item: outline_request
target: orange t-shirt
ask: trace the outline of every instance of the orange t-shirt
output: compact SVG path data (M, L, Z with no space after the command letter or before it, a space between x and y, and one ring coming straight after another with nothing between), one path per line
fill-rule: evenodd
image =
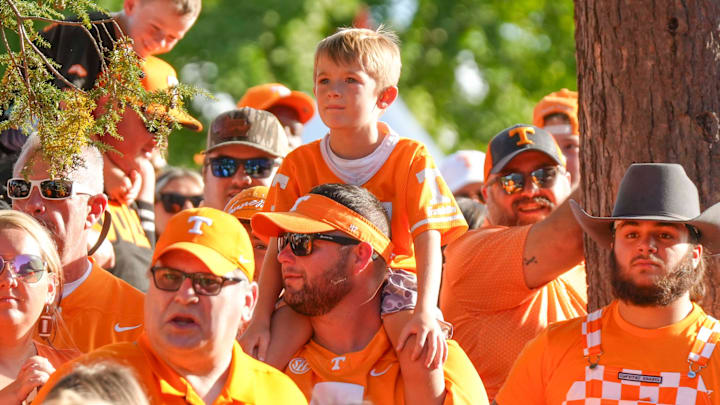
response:
M76 348L85 353L107 344L137 340L143 330L144 308L144 294L124 281L114 276L100 267L91 258L92 268L89 276L69 295L61 300L60 307L60 312L62 316L62 323L53 342L53 346L60 348Z
M497 395L497 403L501 405L523 404L563 404L573 383L585 381L588 361L584 358L582 324L586 317L582 317L551 325L527 345L518 358L505 384ZM689 371L688 356L705 316L704 311L694 303L692 312L684 319L677 323L657 329L644 329L629 324L619 315L617 301L613 301L603 312L601 319L601 338L602 352L597 365L624 367L629 374L659 376L663 381L672 378L667 373L677 372L684 377ZM712 404L720 404L720 354L716 349L707 366L698 373L708 390L712 391L710 398ZM634 382L626 384L630 387L635 386L646 391L649 399L658 384ZM652 401L648 399L647 403L677 403L663 400Z
M302 390L310 402L323 404L359 404L368 399L373 405L387 405L404 404L404 387L398 359L384 329L380 328L372 340L362 351L338 355L333 353L312 341L304 346L289 363L285 371ZM482 382L464 352L454 341L450 340L448 344L448 358L444 366L447 395L444 404L465 404L480 405L489 403Z
M81 351L74 349L58 349L44 344L34 339L34 343L38 355L47 359L53 367L57 369L63 364L82 355Z
M526 238L531 226L511 227L490 226L471 231L445 249L446 260L440 297L440 307L447 320L454 325L454 338L468 354L484 383L490 399L494 397L506 378L514 361L526 343L533 338L550 323L572 318L586 314L586 285L584 265L580 264L549 283L537 289L529 289L525 283L522 259Z
M38 394L33 404L41 404L52 388L64 376L70 373L76 363L85 364L102 361L115 361L131 368L148 397L151 404L179 404L204 405L202 398L197 394L189 382L160 360L150 346L147 336L143 333L137 342L126 342L106 346L65 365L54 373ZM307 404L303 395L288 377L276 369L254 359L242 352L239 344L235 341L226 384L213 404L300 404Z
M438 230L441 234L441 245L448 244L464 233L468 227L456 202L425 146L415 140L399 137L393 133L386 133L386 140L398 139L387 159L365 183L355 185L365 187L383 204L391 219L392 240L394 249L390 267L415 272L414 238L426 230ZM345 183L329 166L323 154L323 143L328 141L327 136L320 140L298 147L285 158L276 175L267 196L265 211L283 212L291 210L297 198L306 194L315 186L328 183ZM379 125L380 130L390 131L385 125Z

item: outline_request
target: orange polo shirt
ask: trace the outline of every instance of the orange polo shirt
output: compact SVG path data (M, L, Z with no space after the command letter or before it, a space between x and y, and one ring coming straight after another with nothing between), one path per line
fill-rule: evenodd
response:
M311 402L322 404L360 404L367 399L374 405L387 405L404 404L404 385L397 356L382 327L367 346L362 351L340 355L331 352L313 341L305 345L290 362L285 371L300 388ZM446 390L445 405L456 404L481 405L489 402L481 381L468 358L456 342L448 340L448 358L444 366Z
M526 239L531 225L514 227L488 226L468 232L445 249L446 260L440 297L440 306L446 319L454 325L454 337L471 359L484 383L491 401L503 384L516 358L526 344L551 323L585 315L587 299L584 262L539 288L529 289L525 282L523 267L523 256Z
M53 345L58 348L76 348L82 352L86 353L104 345L121 342L127 342L137 340L143 330L144 308L144 294L124 281L114 276L100 267L91 258L92 268L89 277L69 295L61 300L60 309L63 324L58 329Z
M71 371L76 363L87 364L100 361L115 361L132 369L152 404L205 405L204 401L195 391L188 381L159 359L151 347L146 335L142 334L137 342L128 342L111 345L99 349L63 366L54 373L38 394L33 404L41 404L48 393L60 379ZM220 394L212 404L308 404L298 388L286 375L270 366L258 361L243 353L238 343L235 341L227 380Z

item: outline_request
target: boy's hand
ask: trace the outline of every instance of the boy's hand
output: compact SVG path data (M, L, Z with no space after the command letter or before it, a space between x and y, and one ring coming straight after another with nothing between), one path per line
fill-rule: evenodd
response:
M407 340L412 334L416 334L416 339L411 358L415 360L419 358L423 350L427 348L424 362L427 367L433 369L442 365L447 359L448 349L444 334L440 327L436 316L429 312L420 310L416 308L412 316L401 332L398 345L396 349L397 352L402 351Z
M128 175L122 170L110 159L104 153L104 165L103 169L105 189L109 199L123 203L128 204L132 203L137 197L142 184L142 179L140 173L134 170Z
M246 330L238 340L244 352L250 355L256 359L264 362L266 357L270 339L270 327L269 322L263 322L253 318L248 325Z

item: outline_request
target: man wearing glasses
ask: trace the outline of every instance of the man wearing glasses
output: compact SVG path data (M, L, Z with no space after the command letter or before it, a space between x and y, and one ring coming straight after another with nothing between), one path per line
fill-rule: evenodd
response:
M208 131L203 170L205 206L222 210L231 198L244 189L260 185L269 187L273 177L282 160L289 151L287 136L281 124L272 113L246 107L222 113L214 119Z
M53 330L53 346L60 348L77 348L84 353L110 343L135 340L143 330L143 307L144 295L127 283L106 271L88 257L88 240L92 227L103 215L108 203L107 197L103 193L103 176L97 175L103 171L103 160L99 150L89 147L84 148L80 156L85 164L66 175L64 179L50 179L49 167L40 152L40 140L36 134L32 134L24 145L14 169L14 177L7 182L7 194L12 200L14 209L27 213L46 226L55 240L63 269L64 284L60 301L60 308L63 322L58 322L61 327Z
M250 319L257 294L257 284L252 282L254 267L252 247L246 231L234 216L212 208L203 207L183 211L171 218L157 243L148 275L150 284L145 303L145 331L137 341L106 346L59 368L38 394L38 402L42 402L50 389L78 363L89 364L110 360L122 363L132 368L152 404L307 404L303 395L290 379L279 371L244 354L235 338L239 326Z
M389 238L390 222L383 205L365 188L347 184L325 184L316 187L297 200L290 212L264 212L253 215L252 229L264 238L276 237L284 289L283 301L296 311L309 317L312 326L313 337L288 364L285 371L314 404L358 404L368 402L378 404L404 404L403 376L397 355L382 325L380 310L382 287L388 274L388 265L393 248ZM468 358L455 341L448 341L447 360L444 364L445 404L488 404L483 385Z
M571 194L570 176L565 167L565 159L552 135L540 128L520 123L502 131L491 140L485 158L485 184L482 190L488 209L486 224L478 230L468 232L445 249L446 262L440 299L440 306L445 316L455 327L454 337L468 353L486 386L491 400L506 378L515 359L525 344L552 322L585 315L587 301L582 239L582 232L566 201Z

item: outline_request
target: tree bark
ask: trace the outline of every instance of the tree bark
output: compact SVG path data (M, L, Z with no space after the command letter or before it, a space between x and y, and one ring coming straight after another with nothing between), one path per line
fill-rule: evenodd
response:
M720 200L720 5L717 0L575 0L576 39L582 158L581 165L583 196L582 206L592 215L607 215L611 213L619 183L627 167L633 162L673 162L682 164L699 189L702 209ZM611 290L607 280L610 252L601 249L586 236L585 247L588 275L588 309L592 310L607 304L611 298ZM710 263L707 278L707 293L702 306L710 313L720 316L720 278L717 274L717 263Z

